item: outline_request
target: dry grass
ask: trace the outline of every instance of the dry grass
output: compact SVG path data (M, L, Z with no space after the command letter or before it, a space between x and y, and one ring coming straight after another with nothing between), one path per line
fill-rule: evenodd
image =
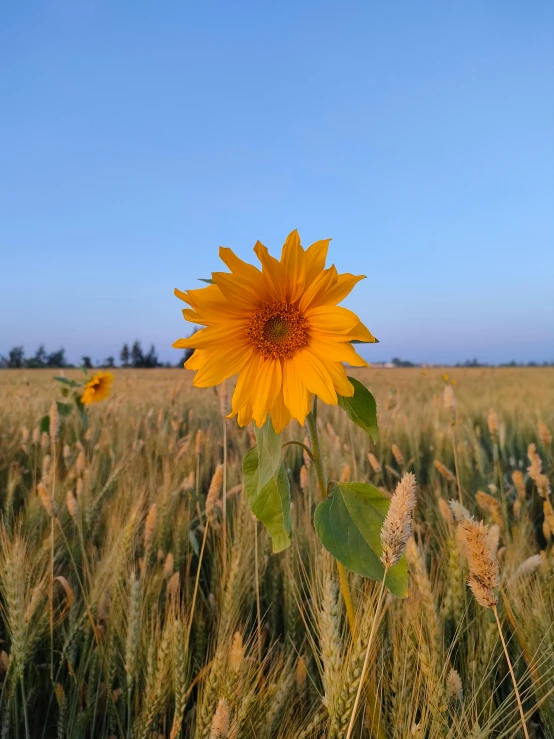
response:
M92 409L88 429L81 429L77 417L63 420L51 438L35 431L59 390L47 371L4 371L0 372L0 736L37 738L255 738L345 737L374 617L379 584L349 576L357 611L355 639L350 636L335 571L312 530L311 515L318 498L314 468L305 467L301 448L288 446L284 453L293 486L294 546L279 555L271 555L268 536L250 515L241 487L241 458L251 444L251 431L227 422L227 454L224 460L221 402L214 390L196 390L185 370L116 371L112 398ZM403 472L414 472L419 485L413 537L409 542L410 596L405 602L388 597L375 641L353 737L495 739L523 736L513 687L493 614L476 604L467 586L468 569L463 532L445 501L455 498L488 527L491 546L498 547L500 578L497 606L532 738L554 737L554 571L549 501L553 481L554 375L553 369L453 369L455 399L445 406L442 370L366 370L355 373L377 396L381 437L376 446L336 408L320 408L320 434L329 477L366 479L392 493ZM538 487L527 472L530 443L542 460ZM306 431L292 424L285 435L303 441Z

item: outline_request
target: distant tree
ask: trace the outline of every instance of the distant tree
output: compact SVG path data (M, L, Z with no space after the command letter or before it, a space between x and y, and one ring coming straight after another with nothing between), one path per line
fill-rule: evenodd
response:
M133 345L131 351L131 363L134 368L139 368L144 366L144 358L142 350L141 344L137 339Z
M103 366L109 368L114 368L115 366L115 360L113 356L108 356L104 361Z
M155 346L151 345L149 352L143 358L143 366L147 368L156 368L159 364L158 358L155 350Z
M93 365L90 356L84 355L81 359L81 366L87 369L92 369Z
M7 360L6 364L8 368L14 368L18 369L23 367L24 363L24 350L23 345L19 347L13 347L10 351Z
M121 362L123 367L127 367L129 366L130 354L129 348L127 344L128 343L125 343L122 348L120 355Z
M395 357L395 358L392 359L392 364L396 367L413 367L415 366L412 362Z
M54 368L64 368L67 364L65 356L65 349L61 347L58 351L52 352L48 355L46 359L46 363L47 367Z
M43 345L40 345L35 354L34 357L27 359L25 363L28 368L42 368L46 366L47 354L45 349Z

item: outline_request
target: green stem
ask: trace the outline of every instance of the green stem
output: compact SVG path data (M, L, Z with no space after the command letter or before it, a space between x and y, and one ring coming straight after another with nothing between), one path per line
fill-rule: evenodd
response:
M327 496L327 483L326 476L321 456L321 451L317 428L317 397L314 400L313 410L308 415L306 419L308 434L312 451L312 458L316 472L321 497L323 501Z
M314 461L314 458L312 452L309 448L308 446L301 442L296 440L290 440L292 441L284 442L281 447L285 447L291 445L297 445L301 447L308 454L312 461Z
M128 687L127 696L127 726L126 739L131 739L132 725L132 684Z
M23 710L25 729L25 733L26 739L30 739L30 735L28 718L26 694L24 684L24 677L22 673L20 683L22 696Z

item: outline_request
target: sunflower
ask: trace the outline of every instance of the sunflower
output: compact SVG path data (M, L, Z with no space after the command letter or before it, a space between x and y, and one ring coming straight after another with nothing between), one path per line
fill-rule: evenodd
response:
M84 391L80 399L82 404L87 405L94 403L100 402L105 399L110 395L113 378L113 373L97 372L88 383L84 387Z
M347 376L342 362L355 366L367 366L366 362L357 354L351 342L373 342L377 341L353 312L338 305L364 276L338 273L334 265L326 269L325 263L330 240L317 241L304 251L299 235L295 229L288 237L283 247L280 261L270 255L266 247L257 241L254 250L262 269L242 261L228 248L220 247L219 256L231 272L214 272L209 287L183 292L177 289L174 293L191 307L182 310L186 320L206 327L187 338L176 340L173 347L195 349L184 367L196 371L194 385L198 387L213 386L238 373L230 417L237 415L239 425L245 426L253 419L258 427L263 425L269 412L276 433L280 433L293 417L303 425L315 394L326 404L337 405L337 395L351 397L355 391Z

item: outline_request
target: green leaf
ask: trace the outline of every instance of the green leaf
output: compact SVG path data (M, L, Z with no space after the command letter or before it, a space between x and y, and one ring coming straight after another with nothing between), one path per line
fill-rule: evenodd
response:
M208 284L214 284L213 280L211 279L198 278L199 280L200 281L201 281Z
M59 376L55 376L54 379L55 380L63 384L68 385L72 387L76 387L80 385L80 383L79 383L74 380L69 379L65 377Z
M290 487L285 465L280 461L274 475L260 488L260 471L258 465L258 450L255 446L247 452L243 459L243 468L245 488L251 509L259 521L265 525L271 537L273 552L277 553L287 548L290 544L292 527L290 513Z
M70 414L73 408L72 404L67 403L63 403L58 401L57 404L58 411L60 416L66 416Z
M271 419L268 413L267 420L261 428L255 427L257 446L259 472L258 485L258 492L275 476L281 463L282 435L275 433Z
M51 416L47 415L41 419L39 427L41 433L49 433L50 425L50 417Z
M347 377L354 387L354 395L351 397L345 397L338 395L338 403L342 407L353 422L369 434L373 441L377 443L378 435L377 413L376 402L373 396L364 385L354 378Z
M314 527L323 546L348 569L361 575L379 581L383 579L384 568L380 560L381 552L380 531L391 501L372 485L361 483L331 483L331 495L317 506L314 516ZM404 555L399 563L390 569L387 575L386 584L389 589L396 597L403 598L408 596L408 583L406 562Z

